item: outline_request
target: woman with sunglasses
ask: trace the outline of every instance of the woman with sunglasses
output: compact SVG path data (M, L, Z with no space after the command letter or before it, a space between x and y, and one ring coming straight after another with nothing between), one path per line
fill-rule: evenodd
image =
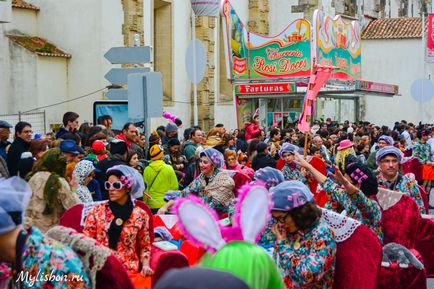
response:
M95 239L101 244L112 249L115 255L121 262L129 273L130 277L137 288L150 288L151 280L150 275L154 274L149 265L151 246L149 232L149 215L145 210L135 204L134 200L142 197L145 188L143 179L139 173L131 167L123 165L119 165L111 168L107 171L107 180L104 184L105 188L109 193L109 200L93 207L85 219L83 233L88 236Z
M270 189L273 203L272 214L273 218L276 223L273 228L273 232L276 238L275 253L278 257L278 264L283 272L287 288L314 288L321 289L332 288L334 277L336 250L336 245L332 231L321 217L322 213L320 208L316 205L313 196L308 187L299 181L285 181Z
M213 209L217 211L220 216L228 212L228 208L232 203L235 197L233 192L235 184L232 178L225 172L219 169L224 165L224 157L220 152L212 148L207 148L200 153L199 167L201 172L199 176L191 182L192 183L178 194L173 197L185 197L190 194L200 197L204 203L208 205ZM159 210L158 214L165 214L175 202L172 198Z
M306 183L306 178L303 174L300 167L295 162L294 152L298 150L300 148L297 146L292 144L286 143L284 143L279 151L279 156L284 160L285 164L285 165L281 170L284 176L285 180L289 181L292 180L298 180L304 183Z

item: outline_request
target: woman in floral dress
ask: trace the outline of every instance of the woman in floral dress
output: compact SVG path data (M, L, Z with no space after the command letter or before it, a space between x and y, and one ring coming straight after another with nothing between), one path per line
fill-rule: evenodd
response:
M298 150L300 148L292 144L286 143L284 143L281 148L279 152L280 157L284 160L285 164L285 165L281 170L284 176L285 180L289 181L292 180L298 180L304 183L307 181L301 170L300 166L299 166L295 163L294 152Z
M340 213L345 211L347 216L357 220L361 222L371 229L378 237L381 243L383 238L383 234L380 221L382 216L380 206L374 198L378 192L378 184L376 178L367 166L357 162L350 163L349 158L346 158L345 177L336 165L334 168L335 172L333 176L336 181L343 185L342 187L318 171L298 154L296 154L299 164L310 172L319 183L326 193L329 200L325 203L325 208Z
M333 287L335 265L336 249L336 244L332 231L321 217L322 211L315 203L313 196L308 187L299 181L285 181L270 189L274 205L272 209L272 215L276 222L273 228L276 239L275 253L281 270L288 288L293 289L305 288L324 289L328 289Z
M150 217L146 211L134 203L134 199L141 197L143 193L144 187L143 179L137 171L130 167L123 165L111 167L107 172L108 179L105 183L105 188L109 193L109 201L106 201L92 208L85 220L83 233L88 236L95 239L101 244L113 250L114 254L121 262L129 274L136 288L151 288L151 280L149 276L154 274L149 265L151 246L149 232L149 219Z
M219 169L224 165L224 157L220 152L212 148L207 148L200 153L200 161L199 165L201 173L196 179L192 181L190 185L178 193L171 196L166 195L166 199L170 199L159 211L160 215L166 213L173 204L176 197L185 197L191 194L195 195L201 198L204 203L208 205L220 215L227 213L230 206L235 198L233 190L235 186L233 179L225 172Z

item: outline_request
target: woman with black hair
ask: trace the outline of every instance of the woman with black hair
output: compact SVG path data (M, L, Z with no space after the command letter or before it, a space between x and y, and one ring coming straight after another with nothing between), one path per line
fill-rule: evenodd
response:
M124 165L119 165L111 168L106 172L107 180L104 184L105 188L109 193L109 201L105 201L93 207L90 211L85 220L83 232L86 235L97 240L103 246L109 247L124 266L133 282L137 288L151 288L151 276L153 272L150 267L151 240L149 232L149 221L150 217L146 211L135 203L134 200L142 197L145 187L142 176L138 172L132 168Z
M325 205L327 209L341 213L345 211L347 216L357 220L369 227L379 238L382 242L383 234L380 224L381 216L381 209L377 201L373 198L378 192L378 186L377 179L369 169L363 164L346 160L346 164L344 174L340 171L338 167L334 165L335 174L329 174L338 182L343 186L339 186L308 163L303 157L296 153L297 163L301 166L307 169L320 184L328 196L329 200Z
M336 252L336 243L333 233L322 217L322 210L316 205L313 196L308 187L299 181L285 181L270 189L273 203L272 214L275 224L273 227L273 232L276 238L275 253L278 257L278 264L284 272L284 278L287 288L314 288L329 289L333 287Z

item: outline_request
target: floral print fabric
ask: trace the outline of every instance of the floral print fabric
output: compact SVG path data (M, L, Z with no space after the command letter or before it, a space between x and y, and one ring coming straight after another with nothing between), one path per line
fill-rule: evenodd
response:
M347 194L344 190L328 178L328 179L321 184L329 199L324 208L340 213L345 210L347 216L357 220L361 222L371 229L376 234L382 243L383 235L380 220L381 222L381 208L377 201L367 197L361 190L351 195Z
M226 173L216 169L213 173L209 178L207 183L204 175L201 174L195 179L185 189L180 192L180 197L185 197L190 194L193 194L201 198L204 203L210 206L210 208L216 210L218 214L228 213L228 209L231 205L235 197L233 193L233 190L235 186L233 179Z
M298 180L306 184L306 179L303 175L298 165L293 166L293 167L288 164L285 164L285 165L281 170L284 176L285 181Z
M423 143L419 141L413 148L413 157L415 157L422 163L420 164L425 164L428 162L433 162L434 160L434 158L431 152L431 147L427 142Z
M332 288L334 279L335 262L336 252L336 244L333 233L324 220L319 220L313 224L311 228L305 230L301 230L293 234L287 234L287 240L280 240L276 242L275 252L279 260L278 262L280 267L284 272L287 288L295 289L302 288L308 288L323 289Z
M82 262L73 250L59 242L45 236L36 227L30 227L27 231L28 235L24 246L21 263L21 271L25 279L20 281L22 288L75 288L81 289L86 288L91 288L91 283L89 278L85 272ZM17 272L17 276L11 281L14 282L21 272ZM26 281L27 272L29 277Z
M379 187L401 192L414 199L418 206L421 214L425 214L425 207L423 203L422 197L416 180L413 174L407 174L400 177L400 181L394 186L393 186L384 178L380 174L377 179Z
M129 219L124 223L117 248L113 253L121 262L129 273L139 273L139 261L143 264L149 264L150 258L150 252L151 248L149 232L149 216L143 209L135 205L133 211ZM114 219L114 216L110 209L107 201L93 207L86 218L83 233L88 236L95 239L101 244L109 248L108 239L109 241L108 233L111 223Z

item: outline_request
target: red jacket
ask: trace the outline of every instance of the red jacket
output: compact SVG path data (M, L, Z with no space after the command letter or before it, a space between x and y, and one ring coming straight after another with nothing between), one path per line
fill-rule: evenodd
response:
M117 135L113 138L119 139L123 141L127 144L127 148L130 149L131 149L131 145L132 145L131 141L127 140L122 133L121 133Z
M260 126L254 123L245 123L245 125L244 127L246 132L245 135L245 140L248 141L251 139L257 139L261 134Z

